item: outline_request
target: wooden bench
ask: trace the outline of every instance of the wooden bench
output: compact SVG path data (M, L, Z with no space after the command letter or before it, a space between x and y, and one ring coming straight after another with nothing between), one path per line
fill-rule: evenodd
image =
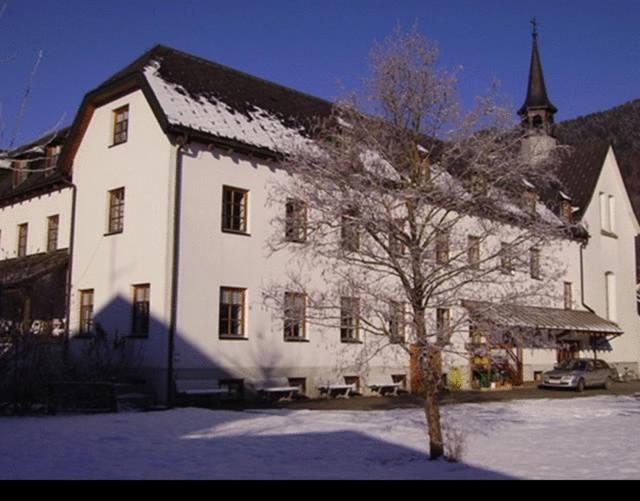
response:
M378 393L382 395L389 393L394 394L392 395L397 395L402 386L400 383L373 383L368 385L368 388L374 392Z
M327 397L327 398L343 396L345 398L349 398L350 394L355 391L355 384L329 384L327 385L318 385L317 388L320 392L320 394Z
M192 379L176 379L175 382L177 396L184 400L189 404L200 399L214 400L217 404L222 397L229 396L230 392L228 388L220 388L217 382L212 380Z

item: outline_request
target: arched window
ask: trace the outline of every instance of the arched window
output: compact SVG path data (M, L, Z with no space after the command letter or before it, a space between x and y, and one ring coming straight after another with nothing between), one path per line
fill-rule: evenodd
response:
M616 298L616 291L615 274L612 272L606 272L605 277L606 308L607 319L613 321L617 321Z

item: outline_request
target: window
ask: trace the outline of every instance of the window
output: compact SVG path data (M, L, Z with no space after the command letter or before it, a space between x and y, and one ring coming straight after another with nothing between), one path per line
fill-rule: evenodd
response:
M26 256L27 252L28 227L28 223L24 223L19 225L18 226L18 233L17 256L20 257Z
M219 337L228 337L241 338L245 337L245 297L246 289L237 288L221 287L220 292L219 317Z
M484 344L484 339L482 335L481 331L477 323L473 321L470 321L469 326L469 335L471 344L475 346L479 346Z
M115 190L109 191L109 205L108 234L119 233L123 232L124 220L124 214L125 192L125 188L120 188Z
M488 185L487 180L485 175L481 174L474 174L471 179L470 186L470 190L472 194L476 196L481 197L487 196L488 190Z
M302 396L306 394L306 378L288 378L288 382L289 386L293 387L297 387L299 388L299 392Z
M341 246L343 250L350 252L358 252L360 245L360 235L358 218L358 214L356 210L352 209L344 212L341 218Z
M359 340L359 326L360 306L359 298L347 297L341 297L340 333L342 342L353 342Z
M572 309L572 283L570 282L564 282L564 307L567 311Z
M28 176L28 172L26 168L26 161L20 160L16 160L12 162L13 175L12 182L14 188L21 184L26 180Z
M608 206L609 212L608 210L609 224L609 230L613 233L615 233L616 229L615 222L615 198L609 194L608 199Z
M307 237L307 206L303 201L294 199L288 199L286 205L285 230L285 241L302 243L306 241Z
M468 249L467 253L468 259L468 264L472 269L477 270L480 268L480 244L481 238L474 236L468 236Z
M129 106L124 106L113 111L114 118L113 137L113 145L117 145L126 142L128 138Z
M150 284L133 285L133 298L132 321L132 335L137 336L146 336L149 332L150 297Z
M344 379L346 385L353 385L353 387L356 393L360 393L361 386L360 385L360 378L357 376L345 376Z
M247 213L248 191L246 190L224 186L223 191L222 224L222 230L226 231L242 233L247 233Z
M90 335L93 331L93 324L94 290L92 289L80 291L80 306L79 329L80 335Z
M284 300L284 334L285 340L302 340L306 338L306 295L301 293L286 292Z
M400 343L405 341L405 308L403 303L395 301L391 301L389 307L389 330L390 342L395 343Z
M394 375L392 375L391 374L392 382L400 385L400 389L405 390L407 389L407 376L404 374L398 374Z
M449 263L449 231L438 231L436 238L436 260L437 264L445 265Z
M403 241L392 233L389 233L389 252L392 257L398 258L403 256L407 253L407 248Z
M47 252L56 251L58 244L59 222L59 215L54 215L49 217L48 216L47 225Z
M609 225L608 202L606 194L600 191L599 196L599 203L600 211L601 229L604 231L610 231Z
M536 279L541 279L540 258L540 250L536 248L530 249L530 274L531 278Z
M60 154L61 148L60 146L53 146L47 148L46 153L46 162L45 166L46 168L44 176L49 177L54 171Z
M537 195L534 191L527 190L522 194L524 208L527 213L531 215L536 215Z
M436 324L438 340L442 341L446 341L448 339L450 327L450 309L446 308L437 308L436 315Z
M502 273L508 274L512 274L514 270L513 261L513 254L512 245L508 243L502 242L501 244L500 259L501 261L500 266Z
M561 215L566 222L571 223L573 222L572 206L571 202L567 200L563 200L561 204Z
M218 384L219 388L229 390L229 395L235 398L242 399L244 394L244 379L219 379Z
M605 275L606 306L607 315L607 319L615 322L617 319L616 290L615 289L616 285L615 276L613 272L607 272Z

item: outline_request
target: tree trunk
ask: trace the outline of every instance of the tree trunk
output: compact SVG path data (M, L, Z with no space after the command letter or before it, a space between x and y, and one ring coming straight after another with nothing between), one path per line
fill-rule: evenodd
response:
M421 363L419 365L423 372L425 403L424 407L430 446L430 459L435 460L441 457L444 453L444 447L440 419L440 410L438 400L438 394L441 381L441 356L439 350L434 346L428 343L424 310L416 309L414 319L418 341Z
M440 389L442 368L441 367L441 355L438 349L430 345L427 349L427 361L425 369L426 373L425 402L425 414L427 421L430 445L430 460L436 460L444 454L444 446L441 427L440 414L440 408L438 400L438 394Z

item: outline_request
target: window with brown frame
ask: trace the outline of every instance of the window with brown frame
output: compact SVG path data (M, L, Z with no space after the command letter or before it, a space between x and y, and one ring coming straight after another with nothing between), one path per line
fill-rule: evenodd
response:
M227 186L223 186L222 228L223 231L242 233L247 233L247 218L248 196L248 191L243 189L235 188Z
M357 211L355 209L351 209L344 212L341 217L341 247L344 251L353 252L357 252L360 247L360 231Z
M289 292L285 292L284 303L284 336L285 340L299 340L306 339L306 295L302 293Z
M58 245L59 223L59 215L54 215L47 218L47 252L51 252L56 250Z
M563 200L561 204L561 214L564 220L568 222L568 223L572 223L573 222L572 205L570 201L564 200Z
M307 238L307 206L305 202L295 199L287 199L285 210L285 237L286 241L301 243L305 242Z
M473 195L480 197L487 196L488 190L488 185L486 177L484 174L474 174L471 178L469 186L469 189Z
M220 287L220 293L219 316L219 337L224 338L245 338L245 305L246 289L225 287Z
M124 215L125 193L125 188L121 188L109 191L109 205L108 234L121 233L124 227Z
M129 109L128 105L117 109L113 111L113 145L117 145L126 142L128 138Z
M536 208L537 204L538 196L535 192L530 190L525 190L522 195L523 199L523 205L525 210L531 215L536 215Z
M449 255L449 232L445 230L437 231L436 240L436 260L437 264L445 265L449 263L450 256Z
M131 334L134 336L147 336L149 332L150 304L150 284L133 285L132 325Z
M468 236L468 248L467 252L468 264L472 269L477 270L480 268L480 261L481 257L480 252L480 244L481 240L480 237L474 236Z
M541 279L540 255L540 251L537 247L530 250L530 274L531 278L536 279Z
M27 162L23 160L14 160L12 163L13 176L12 179L12 185L14 188L23 183L28 177Z
M360 308L360 302L359 298L349 297L341 297L340 332L342 342L354 342L359 340Z
M564 308L567 310L571 310L573 305L572 304L572 283L570 282L564 282Z
M437 333L438 339L442 341L447 339L450 333L450 308L437 308L436 313L436 323Z
M47 148L46 153L46 163L45 165L46 169L44 173L45 177L51 176L55 170L56 165L60 154L61 148L60 146L53 146Z
M89 335L93 333L94 321L93 315L94 313L94 289L88 289L86 290L80 290L80 305L79 328L79 335Z
M18 226L17 253L17 257L21 257L26 256L27 252L28 230L28 223L24 223L19 225Z
M501 242L500 259L500 266L502 273L507 274L511 274L514 272L513 255L513 249L510 243Z
M391 301L389 305L389 334L391 343L401 343L405 341L405 307L404 303L396 301Z

